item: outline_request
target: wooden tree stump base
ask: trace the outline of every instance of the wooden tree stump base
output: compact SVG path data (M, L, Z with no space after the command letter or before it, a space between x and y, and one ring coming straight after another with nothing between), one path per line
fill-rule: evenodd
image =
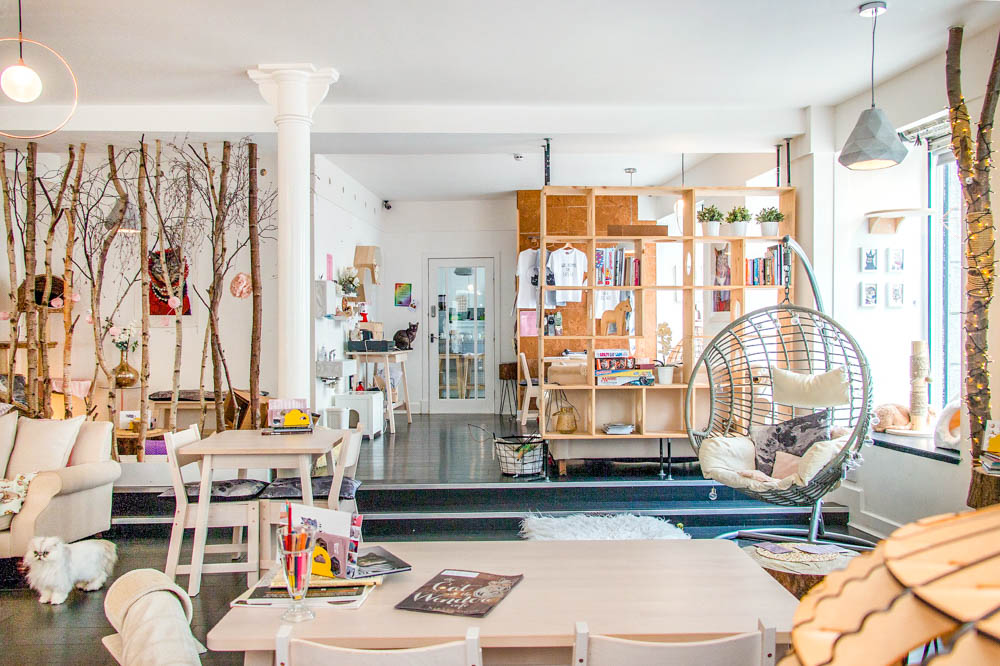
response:
M973 471L966 505L974 509L979 509L996 504L1000 504L1000 475L989 475L977 466Z
M795 596L800 599L829 573L844 568L858 553L852 551L839 553L831 559L821 559L820 561L788 562L761 555L754 544L743 548L746 553L786 589ZM781 544L792 549L794 543Z

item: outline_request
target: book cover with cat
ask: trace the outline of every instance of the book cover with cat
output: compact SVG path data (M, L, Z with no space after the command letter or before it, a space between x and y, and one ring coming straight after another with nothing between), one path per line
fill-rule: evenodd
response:
M430 580L395 606L397 609L475 617L483 617L502 601L513 588L523 579L523 575L508 575L504 576L480 572L457 570L444 570Z

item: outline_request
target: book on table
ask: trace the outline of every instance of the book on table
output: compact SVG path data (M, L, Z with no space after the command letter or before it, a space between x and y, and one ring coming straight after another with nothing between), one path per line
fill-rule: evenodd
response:
M348 581L333 579L327 579L312 574L304 602L307 606L318 607L357 608L363 604L379 582L374 579L367 581ZM292 604L281 570L277 569L262 577L255 586L247 590L229 604L232 608L249 607L266 607L279 608L288 607Z
M522 579L524 575L499 575L487 573L452 569L447 569L442 571L396 605L396 609L474 617L483 617L499 604Z

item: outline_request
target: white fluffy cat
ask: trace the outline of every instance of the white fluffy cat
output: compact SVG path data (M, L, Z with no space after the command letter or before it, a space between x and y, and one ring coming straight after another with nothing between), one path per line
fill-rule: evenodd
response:
M39 603L63 604L74 587L87 591L99 590L111 574L117 558L116 547L112 542L104 540L89 540L68 544L58 537L35 537L30 542L23 561L30 587L40 594Z

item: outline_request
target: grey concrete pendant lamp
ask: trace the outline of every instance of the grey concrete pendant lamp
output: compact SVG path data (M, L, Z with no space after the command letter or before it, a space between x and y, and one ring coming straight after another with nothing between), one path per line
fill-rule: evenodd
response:
M907 149L883 110L875 106L874 87L875 28L878 16L887 10L886 2L881 1L863 3L859 8L859 14L864 17L869 17L873 20L872 43L871 91L872 101L871 108L862 111L857 123L848 138L840 154L838 161L844 166L853 170L871 170L887 168L898 164L907 156Z

